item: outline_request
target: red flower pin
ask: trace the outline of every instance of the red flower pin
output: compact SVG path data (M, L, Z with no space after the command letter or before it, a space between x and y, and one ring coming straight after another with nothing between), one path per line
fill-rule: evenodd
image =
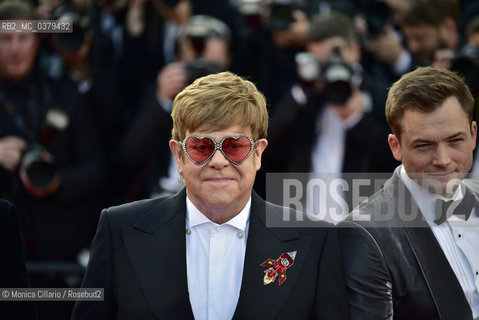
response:
M268 284L275 281L277 276L279 276L279 287L286 279L286 270L293 265L297 251L292 251L294 252L282 253L278 259L274 260L272 259L268 259L260 265L266 267L270 267L265 271L264 281L264 285Z

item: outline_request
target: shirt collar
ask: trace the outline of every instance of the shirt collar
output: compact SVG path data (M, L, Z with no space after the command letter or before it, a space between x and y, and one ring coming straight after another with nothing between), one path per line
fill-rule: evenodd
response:
M399 176L410 192L416 203L428 222L434 221L435 217L435 208L437 199L448 200L460 200L464 197L465 187L464 183L462 181L451 198L447 198L439 194L432 193L428 190L420 185L415 181L410 178L407 174L405 169L403 165L401 165L400 172Z
M187 196L186 199L186 208L187 206L186 215L186 226L190 228L203 224L208 223L218 226L219 224L213 222L202 213L193 203ZM231 219L222 225L229 225L239 230L245 232L246 228L250 216L251 202L251 196L247 203L239 213Z

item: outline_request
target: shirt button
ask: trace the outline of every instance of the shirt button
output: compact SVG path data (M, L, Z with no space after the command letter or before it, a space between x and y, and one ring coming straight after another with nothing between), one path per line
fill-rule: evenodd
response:
M238 232L237 237L241 239L241 237L242 239L244 235L243 232Z
M188 228L185 229L186 234L191 234L191 230Z
M222 227L218 226L214 229L218 232L222 229L220 228Z

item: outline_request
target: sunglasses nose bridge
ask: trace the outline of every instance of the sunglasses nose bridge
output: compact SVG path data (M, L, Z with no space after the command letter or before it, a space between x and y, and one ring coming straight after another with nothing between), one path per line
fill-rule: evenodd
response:
M218 142L214 141L214 143L215 147L213 151L209 157L210 161L214 158L217 151L219 150L221 154L224 158L225 160L229 162L230 161L228 157L225 153L222 147L222 142Z

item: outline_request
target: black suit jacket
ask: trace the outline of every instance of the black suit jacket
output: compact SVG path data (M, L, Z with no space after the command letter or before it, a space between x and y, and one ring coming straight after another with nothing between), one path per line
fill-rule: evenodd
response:
M0 200L0 255L3 259L0 259L0 288L26 288L30 287L25 266L24 249L23 240L21 236L19 219L14 205L8 201ZM6 302L0 302L0 317L7 319L20 319L31 320L37 318L35 306L34 302L16 301L10 301Z
M77 302L71 319L192 319L193 315L188 295L186 261L185 219L186 207L186 192L183 188L178 194L170 197L145 200L108 209L103 211L92 247L91 256L82 286L104 288L105 298L103 302ZM349 319L349 314L334 227L324 222L314 229L265 228L265 210L283 210L264 201L253 192L250 221L241 291L234 318L241 319ZM259 266L268 258L277 259L281 254L295 250L297 254L293 265L287 271L287 279L280 287L277 282L264 286L263 281L265 267Z
M472 319L471 310L460 285L448 261L435 237L407 189L400 179L398 166L393 175L379 192L369 198L367 202L356 209L342 222L338 224L338 234L341 248L352 319L458 319L465 320ZM477 182L465 180L466 186L477 196L479 190ZM381 221L380 216L390 209L393 214L391 219ZM371 221L359 221L358 216L371 219Z

